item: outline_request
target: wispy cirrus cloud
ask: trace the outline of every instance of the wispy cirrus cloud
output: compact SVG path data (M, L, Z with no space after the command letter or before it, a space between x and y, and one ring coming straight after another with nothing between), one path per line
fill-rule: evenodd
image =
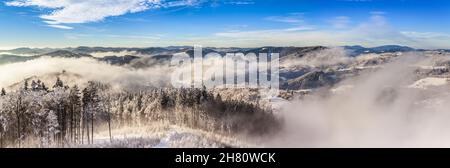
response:
M433 32L423 32L407 31L402 31L401 33L407 36L409 36L419 38L425 39L434 38L450 38L450 34L441 33Z
M49 24L46 26L60 29L64 29L69 30L73 29L73 27L63 25L53 24Z
M335 17L330 20L328 20L329 24L330 22L334 28L341 29L346 28L350 25L348 25L350 22L350 18L346 16L339 16Z
M339 1L352 2L372 2L372 0L341 0Z
M391 26L384 14L370 12L372 14L368 20L359 23L354 26L343 26L341 22L337 26L342 28L340 29L313 29L309 27L298 27L299 31L288 31L291 30L295 30L295 28L276 29L268 30L236 31L221 32L213 34L217 37L227 39L226 41L231 41L235 44L251 47L248 44L264 46L267 45L278 45L282 46L289 45L299 46L312 45L328 45L332 46L347 45L355 45L376 46L390 44L406 45L418 48L449 48L448 41L450 41L450 35L446 34L429 32L416 32L400 31ZM336 18L343 22L348 22L346 18Z
M196 6L206 1L202 0L76 0L78 1L70 0L14 0L4 3L8 6L23 7L35 7L49 9L51 13L39 15L49 27L64 29L71 29L72 27L63 24L70 24L94 22L101 21L108 17L124 15L130 13L136 13L152 9L191 6Z
M294 26L296 27L291 27L283 29L281 30L286 32L299 31L304 31L313 30L315 29L311 26Z
M370 14L375 15L383 15L388 14L386 12L382 11L371 11Z
M101 39L109 38L128 39L147 40L157 40L161 39L164 35L163 34L147 35L130 35L112 34L88 34L72 33L68 33L64 35L66 39L73 39L92 38L103 38Z
M406 31L399 32L405 36L415 39L420 42L424 44L421 45L421 47L426 48L440 48L438 49L450 48L449 43L448 43L450 40L450 34L445 33L433 32L423 32L407 31Z
M270 16L265 18L265 20L277 22L288 23L295 24L304 22L303 15L303 13L289 13L291 14L280 16Z
M281 29L272 29L262 30L246 31L242 31L236 30L224 32L215 33L216 36L225 37L237 38L244 37L264 37L276 35L279 35L283 33L287 33L301 31L313 30L315 28L303 26L295 26L297 27L292 27Z
M226 4L237 5L251 5L256 3L252 0L230 0L228 1L223 2Z
M106 37L113 38L130 39L142 39L157 40L161 39L161 36L159 35L150 35L152 36L144 35L124 35L108 34L110 35L106 35Z

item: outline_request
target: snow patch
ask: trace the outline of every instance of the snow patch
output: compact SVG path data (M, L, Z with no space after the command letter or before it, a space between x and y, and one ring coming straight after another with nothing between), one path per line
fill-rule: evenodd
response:
M407 86L410 88L425 89L426 89L433 86L440 86L447 85L449 82L449 78L441 78L429 77L427 78L421 79L417 81L411 85Z
M420 66L421 69L432 70L444 70L448 68L449 67L443 66Z
M339 86L335 88L331 89L331 92L336 93L334 94L342 93L355 87L352 85L342 85L340 86Z
M116 52L94 52L89 54L93 56L94 57L101 58L109 56L115 56L122 57L128 55L138 55L135 51L131 51L125 50L124 51Z

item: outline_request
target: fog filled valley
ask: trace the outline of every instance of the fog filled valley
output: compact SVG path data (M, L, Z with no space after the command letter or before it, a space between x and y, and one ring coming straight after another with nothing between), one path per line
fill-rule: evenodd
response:
M260 89L235 87L195 88L178 88L171 85L170 73L191 68L170 65L171 59L181 52L193 57L195 50L191 47L112 48L100 47L86 47L53 49L49 48L43 49L22 48L0 51L0 141L1 147L122 147L145 148L168 147L450 147L450 132L448 132L450 116L450 50L424 50L392 45L369 48L358 46L326 47L322 46L298 47L224 48L204 48L203 55L209 52L216 52L223 56L229 53L261 53L279 53L280 69L279 73L280 91L277 96L267 96ZM219 56L204 58L205 63L216 61ZM247 76L245 70L235 72L239 76ZM214 71L217 67L211 66L207 71Z

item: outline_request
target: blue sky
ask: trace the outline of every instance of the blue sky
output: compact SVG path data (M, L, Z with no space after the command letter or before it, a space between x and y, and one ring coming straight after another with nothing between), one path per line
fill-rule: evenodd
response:
M3 0L0 4L0 48L31 47L64 47L87 46L138 47L184 45L197 45L223 47L234 46L238 47L279 46L297 46L320 45L334 46L343 45L354 45L375 46L389 44L406 45L419 48L450 48L450 2L443 0L264 0L158 0Z

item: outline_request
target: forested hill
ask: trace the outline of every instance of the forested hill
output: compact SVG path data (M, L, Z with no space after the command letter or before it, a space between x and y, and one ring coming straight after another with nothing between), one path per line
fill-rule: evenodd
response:
M267 134L279 128L280 122L272 113L270 109L261 108L258 104L234 100L224 100L220 94L215 94L205 89L173 89L163 88L138 91L112 91L109 85L98 82L89 82L86 88L80 88L76 85L70 87L65 85L63 81L58 78L53 86L48 87L39 81L26 81L21 89L9 91L2 89L0 100L0 123L1 147L38 146L36 147L63 146L67 144L93 144L94 131L101 126L107 126L111 134L111 124L116 128L121 126L136 125L154 122L168 122L175 125L224 134L234 134L239 133L257 135Z

